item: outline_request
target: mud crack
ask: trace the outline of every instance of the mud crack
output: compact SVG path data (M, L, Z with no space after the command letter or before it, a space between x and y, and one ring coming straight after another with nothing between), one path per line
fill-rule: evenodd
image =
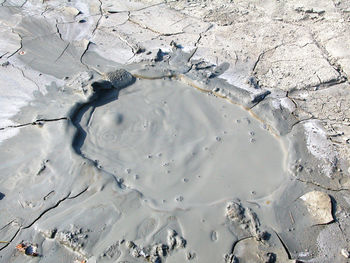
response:
M334 61L333 62L331 56L329 53L319 42L316 38L315 34L314 34L311 32L310 32L313 42L321 52L323 57L334 70L337 71L338 75L338 79L334 79L324 83L320 83L320 84L325 85L333 85L343 83L347 81L348 80L340 65L338 64Z
M11 29L12 33L13 33L17 34L20 38L20 47L8 56L7 55L7 59L11 58L13 56L23 48L23 38L17 31L16 33L12 27Z
M55 24L57 35L58 33L59 38L63 41L62 35L58 26L58 23L59 25L57 18L56 20L56 24Z
M282 239L278 233L274 230L273 230L275 233L277 237L281 243L286 253L289 260L292 260L292 257L290 252L287 246Z
M52 210L56 208L63 202L67 200L70 200L78 197L84 193L88 190L88 187L86 187L86 188L77 194L73 196L69 196L71 195L71 192L66 196L58 201L56 204L46 209L37 217L29 224L26 226L20 226L19 228L9 241L8 241L6 245L1 248L0 247L0 251L1 251L10 245L12 242L18 235L21 231L27 229L31 227L47 213Z
M312 181L303 180L299 178L296 178L296 180L306 184L310 184L312 185L320 188L327 191L339 192L344 191L350 191L350 189L346 188L334 188L326 187L322 185Z
M93 36L98 27L103 16L103 12L102 7L103 4L101 0L98 0L100 4L99 6L99 10L100 14L95 26L95 27L92 32L92 34Z
M67 44L60 54L56 59L55 62L57 62L64 54L70 45L70 43L67 43Z
M20 124L16 125L12 125L4 127L1 127L0 130L5 130L11 128L19 128L21 127L33 125L34 126L41 126L45 123L48 122L52 122L64 120L68 120L68 118L66 117L60 117L62 118L48 119L38 119L32 122L28 123Z

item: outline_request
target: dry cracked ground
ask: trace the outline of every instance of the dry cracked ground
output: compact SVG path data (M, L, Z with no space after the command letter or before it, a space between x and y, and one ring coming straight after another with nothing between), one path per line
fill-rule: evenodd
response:
M102 74L114 66L160 60L175 48L189 54L185 65L190 69L207 70L232 85L253 94L264 94L250 109L256 115L270 107L272 114L265 119L273 120L275 110L283 112L294 120L283 133L305 134L304 143L315 160L324 164L319 175L311 173L302 155L295 163L296 173L291 183L300 183L299 193L290 194L281 202L292 225L281 223L285 230L269 231L274 248L261 249L265 244L257 232L256 214L239 202L231 203L226 207L228 220L246 217L240 224L246 226L248 235L238 235L236 242L222 235L227 247L225 254L214 249L207 254L219 254L220 262L336 262L350 262L350 81L350 2L345 0L268 0L264 1L242 0L184 0L172 1L150 0L70 0L66 1L44 0L2 0L0 8L0 133L3 149L9 157L0 164L0 224L0 262L143 262L147 260L153 262L183 262L192 260L196 262L216 262L199 256L200 247L195 251L180 228L173 226L166 234L169 243L146 249L148 244L138 245L131 241L120 239L111 244L96 241L100 239L94 230L75 228L65 230L51 229L50 213L57 210L58 220L69 217L65 212L71 207L89 202L88 197L83 201L79 200L93 189L86 182L68 192L62 187L48 192L37 202L31 202L29 197L42 186L27 187L31 179L24 178L22 174L42 174L52 163L42 159L39 149L32 157L33 167L22 167L19 173L5 174L6 168L24 158L32 149L23 142L23 148L12 149L5 143L25 128L36 128L48 124L58 125L71 119L66 113L71 101L60 101L55 98L65 91L78 98L76 87L85 87L92 77L86 72L93 71ZM290 211L299 209L292 199L313 190L331 204L319 206L331 215L331 220L323 221L295 234L293 224L303 212L293 217ZM17 113L29 105L36 98L41 98L41 107L53 108L51 103L57 103L53 111L33 114L29 112ZM100 212L113 226L112 210L98 210L77 216L79 222L81 216L92 217ZM37 137L28 132L33 147L43 148L58 146L42 145L45 135ZM135 206L139 197L130 197L127 205ZM143 226L144 232L148 231L153 223L148 220ZM133 217L141 217L144 208L139 208ZM79 179L66 179L72 184L79 184ZM89 234L97 246L86 241ZM175 252L184 248L190 249L183 253ZM107 59L111 64L107 66L102 58ZM210 239L217 240L216 231ZM67 86L67 90L59 90L60 86ZM307 208L321 217L325 216ZM226 217L224 212L216 217ZM99 60L93 54L98 54Z

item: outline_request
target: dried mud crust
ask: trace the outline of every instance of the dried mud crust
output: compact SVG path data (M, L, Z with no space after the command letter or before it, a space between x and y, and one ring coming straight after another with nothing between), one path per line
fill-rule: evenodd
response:
M0 253L3 260L15 257L20 263L26 255L15 250L16 244L35 244L41 262L64 261L63 258L79 262L122 260L142 262L146 259L181 262L185 260L204 262L213 256L211 261L242 262L249 260L256 262L287 262L291 260L318 262L346 262L350 249L347 245L349 237L349 117L347 112L349 93L348 16L346 1L295 1L258 3L251 1L143 1L131 2L93 1L83 7L73 3L57 9L58 2L48 1L39 4L31 1L8 1L2 3L1 12L5 21L1 25L1 30L10 36L1 47L0 59L4 73L0 77L8 87L26 86L25 97L30 97L33 90L38 90L33 105L26 106L9 122L5 121L0 130L7 138L18 132L17 137L2 142L4 162L12 164L10 169L2 167L0 204L2 208ZM99 87L122 88L141 77L146 79L173 78L207 93L241 105L259 118L273 134L281 136L287 145L291 180L270 196L257 199L227 201L212 205L212 213L200 207L191 210L159 211L147 203L141 193L127 189L121 176L105 170L97 160L87 158L78 150L80 142L75 135L85 131L80 129L82 108L96 99ZM167 229L186 240L186 247L168 253ZM327 224L318 217L313 206L321 201ZM202 233L207 233L209 250L197 238ZM122 66L118 63L140 62L144 63ZM222 224L215 229L211 224L219 220ZM46 95L41 94L52 81L57 83L48 87ZM38 37L37 25L44 25ZM193 225L200 225L202 230L197 232ZM6 81L10 77L19 83ZM209 251L217 251L216 258Z
M321 4L306 0L302 1L272 2L257 3L252 1L178 1L168 4L183 13L194 15L202 20L209 19L220 26L210 29L211 34L202 34L197 52L202 54L201 48L214 53L211 61L225 60L225 57L231 56L235 61L235 66L240 68L240 61L246 61L252 65L246 70L255 76L254 84L276 91L285 90L287 96L297 90L304 91L305 96L299 100L293 100L296 115L299 120L311 118L320 119L328 131L329 139L332 140L334 133L339 134L338 140L333 143L339 152L339 158L345 161L345 172L349 166L348 157L349 144L345 142L349 136L347 116L341 121L342 125L337 125L331 115L325 118L316 116L324 110L317 108L317 114L301 114L304 110L308 112L309 105L315 105L316 100L313 94L319 94L319 96L328 96L336 100L335 91L348 90L350 86L348 81L349 71L349 56L346 50L350 43L350 39L344 36L349 29L348 6L345 1L325 1ZM327 114L335 114L338 110L334 107L339 107L340 103L330 102ZM309 90L311 96L305 95ZM265 30L266 26L273 30ZM245 36L240 38L230 36ZM344 94L346 99L350 97Z

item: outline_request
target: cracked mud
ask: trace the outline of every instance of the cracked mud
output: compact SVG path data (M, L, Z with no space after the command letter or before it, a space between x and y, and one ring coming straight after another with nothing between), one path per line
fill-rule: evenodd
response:
M121 1L98 0L61 1L5 0L0 3L0 158L0 262L280 262L347 262L349 255L350 221L349 80L350 67L348 27L350 5L345 1L225 1L163 1L159 0ZM21 249L23 244L35 249L35 258Z

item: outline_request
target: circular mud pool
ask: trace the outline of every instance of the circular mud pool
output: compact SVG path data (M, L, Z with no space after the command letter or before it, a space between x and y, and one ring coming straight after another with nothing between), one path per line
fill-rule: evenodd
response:
M90 159L96 160L103 169L122 178L125 186L139 191L146 199L163 208L184 207L213 203L222 200L236 198L262 197L277 189L285 177L284 161L285 157L281 142L264 128L263 124L251 116L249 112L209 93L203 93L176 80L142 80L137 81L129 87L108 96L88 108L82 117L80 125L86 133L86 137L81 147L81 152Z

